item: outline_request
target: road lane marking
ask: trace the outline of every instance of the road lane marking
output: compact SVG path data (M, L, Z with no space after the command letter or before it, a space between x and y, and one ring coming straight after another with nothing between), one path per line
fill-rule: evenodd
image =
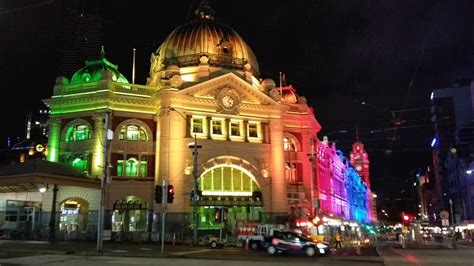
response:
M119 253L126 253L129 251L125 250L112 250L112 252Z
M191 251L183 252L169 253L172 255L182 255L189 254L198 253L202 253L211 251L211 249L203 249L205 250L201 250Z

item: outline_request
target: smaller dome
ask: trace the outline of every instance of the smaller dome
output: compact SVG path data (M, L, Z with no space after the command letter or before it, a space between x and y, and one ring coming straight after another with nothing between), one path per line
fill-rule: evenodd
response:
M267 92L275 88L276 86L275 81L269 78L267 78L263 80L260 85L260 90L263 92Z
M76 72L72 77L70 83L81 83L85 82L98 81L107 77L109 72L113 81L123 83L129 83L125 76L122 75L118 70L118 66L111 63L105 57L105 52L102 46L101 55L101 59L93 61L86 61L85 66Z
M297 94L295 89L290 85L291 86L283 87L282 86L281 90L283 102L288 103L297 103L298 101L298 94Z

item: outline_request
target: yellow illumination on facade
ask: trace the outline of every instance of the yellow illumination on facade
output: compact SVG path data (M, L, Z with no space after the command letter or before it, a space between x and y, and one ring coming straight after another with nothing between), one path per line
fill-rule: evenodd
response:
M207 138L208 134L208 130L207 119L205 116L193 115L191 119L190 133L194 138L195 134L197 138Z
M244 130L244 125L243 120L235 119L231 119L229 122L229 138L234 141L245 141L245 136L246 132Z
M186 82L198 82L199 80L199 78L197 74L183 74L185 75L181 75L181 79Z
M260 122L250 121L249 121L247 125L247 135L249 142L256 143L261 143L263 138L262 126Z
M208 191L204 190L203 192L202 190L202 195L207 196L252 196L252 192L236 191Z
M212 117L211 120L210 130L211 130L210 134L212 139L217 140L226 140L228 135L226 122L224 118L216 118Z

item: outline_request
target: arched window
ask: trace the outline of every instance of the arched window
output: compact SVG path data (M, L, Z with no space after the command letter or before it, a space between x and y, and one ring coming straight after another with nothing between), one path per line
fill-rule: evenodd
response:
M119 138L120 140L135 141L148 141L148 137L145 129L140 126L132 124L127 125L123 126L122 127L120 131Z
M77 124L75 125L69 126L66 132L66 139L64 139L68 142L71 142L87 140L91 139L91 131L88 125L82 124Z
M126 176L138 176L138 162L136 158L129 158L125 163L125 170Z
M291 137L285 137L283 138L284 150L287 151L291 151L296 152L297 150L297 144L295 140Z
M117 176L138 177L136 176L146 177L148 173L147 172L147 156L145 155L138 156L136 155L128 155L126 156L126 160L124 159L124 155L119 155L119 159L117 161Z
M85 155L81 155L77 156L73 156L66 158L66 163L74 167L84 173L89 174L90 172L90 165L91 167L90 158L90 154L89 156Z
M249 174L249 173L240 169L236 167L222 166L216 166L204 172L200 178L200 182L199 186L202 191L217 195L250 195L254 191L260 191L257 185Z

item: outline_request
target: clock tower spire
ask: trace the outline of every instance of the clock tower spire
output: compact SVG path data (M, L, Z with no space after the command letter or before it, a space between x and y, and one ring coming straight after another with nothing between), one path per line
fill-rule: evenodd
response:
M359 140L358 131L359 130L355 130L357 131L356 139L352 146L352 150L350 153L350 164L355 168L359 175L366 184L368 188L370 188L369 167L370 162L367 154L364 148L364 144Z

